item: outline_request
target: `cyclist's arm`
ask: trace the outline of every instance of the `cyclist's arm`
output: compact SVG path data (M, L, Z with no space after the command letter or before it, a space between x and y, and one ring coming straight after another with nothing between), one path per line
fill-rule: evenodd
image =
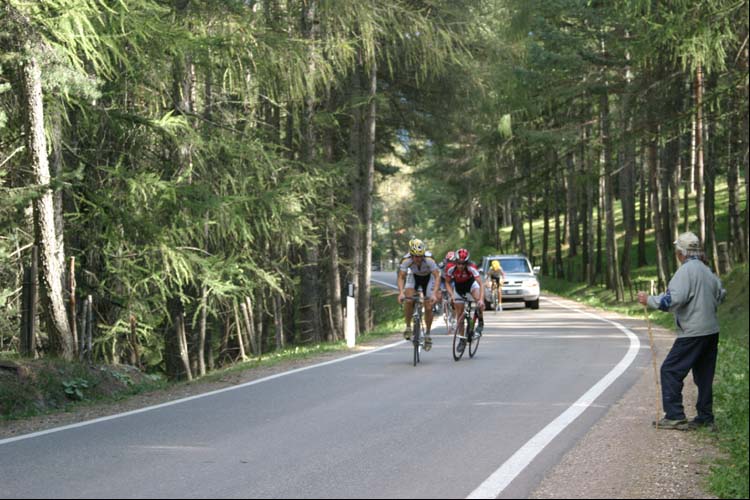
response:
M399 292L398 302L400 303L403 301L404 293L405 279L406 273L402 271L399 271L397 281Z
M450 278L446 275L445 280L446 292L447 290L448 295L451 299L451 301L455 302L455 297L452 285L452 279Z
M437 301L438 292L440 288L440 285L441 273L439 268L436 268L432 273L434 282L433 289L433 293L432 298Z

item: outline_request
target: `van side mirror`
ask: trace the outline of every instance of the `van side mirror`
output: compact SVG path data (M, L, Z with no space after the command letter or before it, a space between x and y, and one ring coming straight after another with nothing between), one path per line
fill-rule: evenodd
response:
M540 270L541 270L540 266L534 266L533 268L533 272L535 275L539 274Z

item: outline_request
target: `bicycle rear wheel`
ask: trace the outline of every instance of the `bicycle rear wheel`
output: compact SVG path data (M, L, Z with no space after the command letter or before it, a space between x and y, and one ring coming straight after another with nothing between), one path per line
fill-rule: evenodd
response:
M453 334L456 326L456 322L455 318L454 313L451 307L444 304L444 320L446 325L447 331L449 335Z

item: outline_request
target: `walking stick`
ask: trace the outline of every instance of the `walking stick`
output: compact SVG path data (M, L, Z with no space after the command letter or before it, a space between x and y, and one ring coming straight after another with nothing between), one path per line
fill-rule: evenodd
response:
M647 305L644 305L644 310L646 317L648 328L648 332L652 357L652 364L654 372L655 382L655 408L656 414L655 426L658 430L659 422L660 408L659 404L660 394L660 386L658 372L656 364L656 356L654 348L654 342L650 318Z

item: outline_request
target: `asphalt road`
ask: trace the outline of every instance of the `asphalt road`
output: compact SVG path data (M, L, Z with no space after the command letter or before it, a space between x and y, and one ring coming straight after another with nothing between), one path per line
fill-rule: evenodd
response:
M442 327L434 328L434 347L416 368L411 365L411 343L401 342L354 356L249 383L239 387L121 417L25 437L0 440L0 498L155 498L251 497L272 498L455 498L473 496L527 497L543 476L630 387L649 360L635 336L616 325L545 299L538 311L523 309L487 313L485 331L476 358L453 362L449 338ZM374 279L391 279L394 273L375 273Z

